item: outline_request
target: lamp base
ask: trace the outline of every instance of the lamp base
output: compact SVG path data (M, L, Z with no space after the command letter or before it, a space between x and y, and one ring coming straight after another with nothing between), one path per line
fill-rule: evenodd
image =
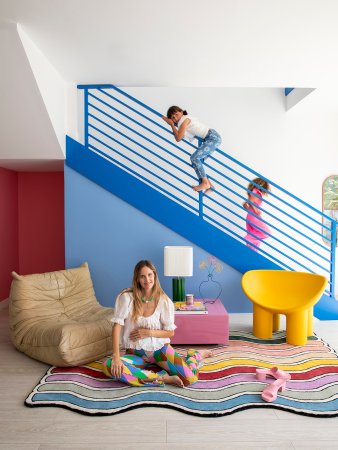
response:
M181 301L185 301L185 279L183 278L173 278L172 280L173 294L173 301L176 302Z

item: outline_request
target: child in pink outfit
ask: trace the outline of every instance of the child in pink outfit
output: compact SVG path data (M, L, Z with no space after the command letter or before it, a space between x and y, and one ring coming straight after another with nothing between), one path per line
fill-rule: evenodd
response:
M247 244L252 250L257 251L263 239L266 239L271 233L269 227L258 217L262 217L262 211L260 208L263 200L262 197L269 194L265 191L270 191L270 187L269 183L261 178L256 178L249 184L247 189L253 193L248 192L248 201L243 204L244 208L248 210L246 218L246 228L248 232L245 237ZM266 190L261 190L255 185L259 185Z

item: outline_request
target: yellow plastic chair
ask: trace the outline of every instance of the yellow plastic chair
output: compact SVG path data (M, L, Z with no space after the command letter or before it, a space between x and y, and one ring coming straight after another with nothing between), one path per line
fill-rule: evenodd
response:
M272 270L253 270L245 273L242 278L242 287L245 293L253 303L253 332L254 336L263 339L271 338L273 331L279 331L279 314L284 314L286 317L286 342L293 345L305 345L307 342L307 337L313 335L313 306L321 297L327 284L327 280L325 276L310 273L300 272Z

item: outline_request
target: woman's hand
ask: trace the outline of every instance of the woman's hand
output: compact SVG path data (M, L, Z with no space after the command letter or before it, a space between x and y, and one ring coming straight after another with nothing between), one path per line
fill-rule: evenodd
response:
M113 356L112 358L111 369L111 374L116 378L121 378L123 371L124 366L120 358L121 357L117 357Z
M140 328L132 330L129 336L130 340L135 341L137 341L151 336L151 332L152 330Z
M168 124L172 126L174 126L174 124L173 120L166 117L167 116L162 116L162 119Z

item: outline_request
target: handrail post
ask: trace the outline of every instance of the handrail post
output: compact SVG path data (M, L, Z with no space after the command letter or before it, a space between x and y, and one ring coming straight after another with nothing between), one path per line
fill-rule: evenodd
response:
M335 298L335 263L336 255L337 227L337 222L334 220L332 220L331 225L331 253L330 274L330 293L332 298Z
M84 139L85 147L89 148L88 147L88 88L85 88L84 91Z
M200 218L203 218L203 191L200 191L199 194L199 214Z

